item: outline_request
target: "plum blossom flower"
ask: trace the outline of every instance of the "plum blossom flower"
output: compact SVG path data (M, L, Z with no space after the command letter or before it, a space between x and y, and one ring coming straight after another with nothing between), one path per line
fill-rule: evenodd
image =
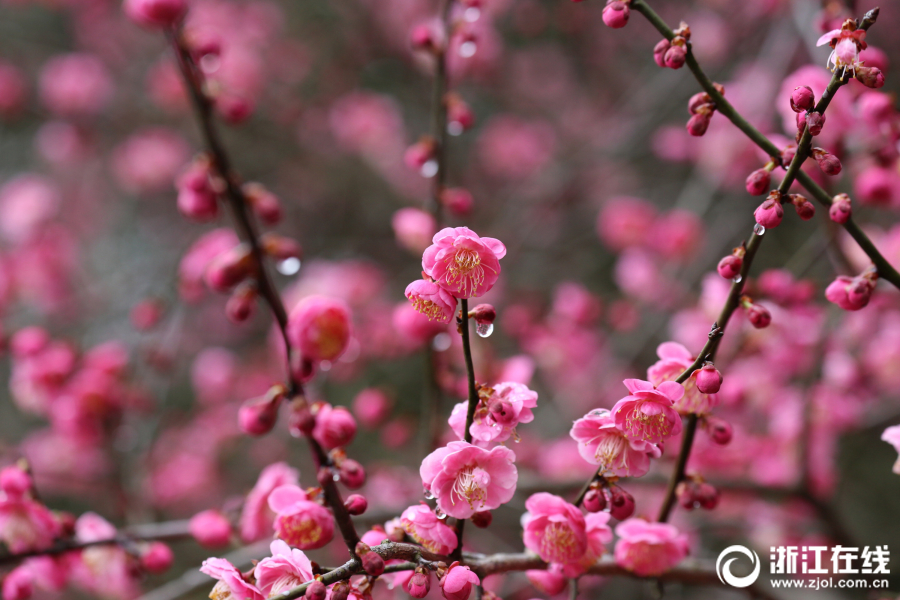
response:
M514 494L518 475L514 465L515 453L506 447L498 446L489 451L465 442L450 442L447 446L437 449L424 459L420 468L420 473L425 489L436 497L438 507L445 513L456 518L467 519L476 512L495 509L510 500Z
M0 539L12 553L18 553L44 549L52 545L54 538L60 533L60 525L49 510L43 505L26 496L27 489L20 490L18 485L13 485L12 478L7 474L4 489L0 494Z
M651 458L658 458L662 453L656 445L641 440L629 439L616 425L616 421L608 409L598 409L590 412L573 424L570 435L578 444L579 453L587 462L601 466L604 474L622 477L640 477L648 472Z
M653 444L658 443L665 439L679 434L682 429L681 418L673 406L685 393L682 385L673 381L665 381L656 386L646 380L628 379L623 382L631 394L618 401L612 410L617 426L631 439L638 439Z
M855 75L856 69L860 66L859 55L860 51L866 49L868 44L865 42L866 30L858 29L854 20L848 19L841 28L830 31L822 35L818 40L816 45L820 46L828 44L833 50L829 56L826 65L833 65L832 70L840 68L845 69L849 67Z
M479 578L469 567L460 565L458 561L451 564L443 578L440 581L442 593L447 600L467 600L471 593L473 585L480 585L481 582Z
M240 531L242 539L247 543L259 540L268 536L276 514L268 507L268 498L272 491L278 487L285 485L299 485L299 472L283 462L278 462L270 465L263 469L256 484L246 497L240 519Z
M578 508L559 497L545 492L531 495L526 502L527 513L523 516L524 543L527 548L535 552L546 562L565 564L581 560L585 553L588 545L585 519Z
M268 498L269 507L277 514L273 526L277 537L287 542L290 546L305 550L321 548L333 539L334 527L333 518L327 509L308 499L306 492L294 485L284 485L273 490Z
M310 561L302 550L292 549L282 540L274 540L270 546L272 556L264 559L257 564L254 570L256 585L260 592L267 597L273 597L284 591L291 589L313 579L312 566Z
M203 563L199 571L219 580L209 595L212 600L264 600L265 597L256 586L246 581L238 570L228 560L220 558L208 558Z
M405 295L412 303L413 308L420 313L428 317L429 321L433 320L439 323L448 323L452 320L457 304L456 298L451 295L447 290L433 282L425 280L416 280L409 284L405 291Z
M585 514L585 530L587 542L587 548L583 557L575 563L564 565L562 571L569 578L574 578L580 576L606 552L606 544L612 541L613 533L608 524L612 514L608 512L597 512Z
M315 362L326 361L333 361L340 357L348 347L351 336L351 317L349 308L343 300L327 296L313 295L305 298L290 312L286 328L287 334L293 348L299 349L305 359Z
M503 382L493 386L489 399L479 402L470 431L474 444L483 447L505 441L515 434L516 426L520 423L530 423L534 417L531 409L536 407L538 394L520 382ZM454 407L449 420L450 426L460 439L464 438L467 407L467 402L461 402Z
M443 555L449 555L459 544L454 530L439 520L431 508L423 504L408 507L400 517L401 525L404 531L418 543L431 552Z
M503 243L494 238L482 237L466 227L443 228L434 236L432 245L425 250L422 261L424 272L434 280L437 284L457 298L478 297L490 290L497 281L500 271L499 260L505 256L506 249Z
M648 522L638 518L631 518L619 524L615 531L619 538L614 551L616 564L640 576L648 577L660 575L680 562L689 552L687 536L672 525L665 523Z
M686 347L676 342L664 342L656 349L660 360L648 369L648 380L656 386L666 381L673 381L683 372L694 363L694 358ZM683 383L684 395L674 404L674 408L681 414L693 414L703 415L708 414L718 403L718 396L714 394L702 394L696 386L698 371L696 371Z
M900 451L900 425L889 427L882 433L881 440L891 444L899 453ZM900 458L899 456L893 467L892 471L900 476Z

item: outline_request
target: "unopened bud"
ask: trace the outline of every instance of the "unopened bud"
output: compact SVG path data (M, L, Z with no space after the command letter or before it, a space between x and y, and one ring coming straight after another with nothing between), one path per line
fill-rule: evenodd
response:
M770 324L772 319L771 314L766 308L756 303L752 303L747 310L747 315L750 322L755 328L760 329L768 327Z
M489 511L479 511L472 514L471 520L474 525L479 528L485 528L489 527L492 522L492 513Z
M884 76L881 70L875 67L863 67L856 67L856 74L855 76L858 81L867 87L875 89L881 88L884 84Z
M253 210L263 222L269 225L274 225L280 222L283 217L283 211L280 200L271 192L261 184L253 182L243 185L244 193Z
M344 503L347 510L350 515L356 516L364 514L367 508L367 501L365 497L359 494L353 494L348 496Z
M213 260L207 268L203 278L211 289L222 292L227 292L252 274L254 263L249 244L240 244L239 245L221 254Z
M602 19L605 25L611 28L615 29L624 27L628 22L630 15L630 9L626 3L620 0L611 0L604 8L602 12Z
M724 278L729 280L733 279L740 274L741 269L743 265L743 257L732 254L722 258L718 264L717 269L718 273Z
M822 172L827 175L832 176L838 175L842 169L841 161L834 155L821 148L812 148L812 155Z
M595 513L604 510L606 507L607 502L602 490L595 487L591 487L584 496L583 503L584 508L589 512Z
M355 490L360 488L365 484L366 478L366 472L362 465L358 462L352 459L344 459L339 468L339 473L340 479L344 486L351 490Z
M790 197L791 201L794 206L799 217L803 220L809 220L813 218L815 214L815 207L810 201L800 194L791 194Z
M825 124L825 115L818 112L809 112L806 117L806 123L810 133L812 136L816 136L820 134Z
M308 585L304 596L306 600L325 600L327 592L325 584L318 580L314 580Z
M249 281L244 281L235 290L227 302L225 308L226 315L231 322L236 323L240 323L244 322L250 318L256 305L257 289L255 282Z
M330 600L347 600L350 593L350 586L348 582L344 581L340 581L332 586Z
M708 394L714 394L718 392L722 383L723 379L720 373L712 363L708 362L696 372L696 386L701 393Z
M663 59L664 61L665 67L673 69L680 69L684 64L686 60L686 51L684 47L685 46L672 44L665 54Z
M635 504L633 496L621 488L614 486L610 488L611 495L609 504L610 508L610 515L618 520L624 520L630 517L634 512L635 508Z
M851 213L851 202L850 198L845 192L834 197L831 205L829 209L829 216L831 220L839 224L844 224L850 219Z
M653 52L655 62L661 67L664 68L666 67L665 60L665 55L671 46L671 42L667 39L663 39L655 45Z
M798 113L811 110L815 105L815 100L813 90L808 86L797 86L792 92L790 100L790 104L793 111Z
M763 195L766 191L770 189L771 181L771 173L769 169L761 168L752 172L746 179L745 186L748 193L754 196Z
M731 425L723 419L712 416L706 416L704 422L705 428L711 439L716 445L728 445L731 441L733 437L733 430Z

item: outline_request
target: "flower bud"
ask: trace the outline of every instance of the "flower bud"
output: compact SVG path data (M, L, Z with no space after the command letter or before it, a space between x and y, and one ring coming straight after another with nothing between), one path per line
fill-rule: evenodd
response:
M425 136L408 148L404 155L404 163L411 169L417 172L421 172L425 164L434 158L436 147L436 143L432 137Z
M687 123L686 128L689 134L696 137L703 136L706 132L711 121L713 112L710 110L704 110L692 116Z
M750 322L756 329L762 329L768 327L772 318L770 312L764 307L758 304L754 303L750 305L747 311L747 315Z
M263 223L270 225L274 225L280 222L283 217L283 211L280 200L275 195L265 188L262 184L251 182L243 186L243 191L255 214L257 214Z
M732 254L722 258L718 264L717 269L718 273L724 278L730 280L739 275L743 264L743 258Z
M794 158L796 154L797 146L792 144L787 146L781 153L781 158L783 166L786 168L790 165Z
M367 501L365 497L359 494L352 494L345 500L344 504L349 514L355 516L362 515L367 509Z
M126 0L123 4L123 9L127 17L139 25L152 28L172 28L183 18L188 9L186 0Z
M341 581L333 585L331 592L330 600L347 600L350 593L350 586L348 582L344 581Z
M686 60L686 51L683 45L676 45L672 44L666 51L663 59L665 67L673 69L680 69L684 64Z
M655 62L662 68L666 67L664 56L671 46L671 42L665 38L659 42L655 45L653 52Z
M430 592L430 573L425 569L418 567L415 571L411 578L406 583L405 588L408 594L415 598L423 598Z
M215 109L225 122L232 125L237 125L247 120L251 115L254 109L254 104L250 99L234 94L225 93L220 95L215 98Z
M800 194L791 194L790 197L791 201L794 206L799 217L805 221L812 219L815 214L815 207L810 201Z
M754 217L759 224L768 229L776 227L781 223L784 213L781 201L781 194L776 190L772 190L766 200L754 211Z
M690 511L694 509L697 502L696 501L694 491L695 486L693 482L685 480L686 481L680 481L676 487L676 498L680 506L686 510Z
M620 0L611 0L604 8L602 12L602 18L605 25L611 28L615 29L624 27L628 22L630 15L630 10L627 4Z
M711 97L705 92L698 92L689 99L688 106L688 110L691 115L694 115L698 113L702 107L707 106L714 107L714 103Z
M240 408L238 418L241 431L251 435L264 435L272 430L278 418L278 409L286 391L283 386L276 385L266 395L245 401Z
M236 288L227 302L225 308L225 312L228 319L235 324L244 322L250 318L256 305L257 291L255 282L245 281Z
M733 430L731 425L723 419L713 416L706 416L704 422L705 429L713 442L718 445L727 445L731 442L733 435Z
M465 216L471 213L474 205L474 200L472 195L466 188L447 188L442 191L440 198L443 205L452 213L459 216Z
M212 191L206 190L196 190L186 187L179 190L177 198L177 206L180 213L187 218L197 222L207 222L215 219L218 214L218 204L216 195Z
M254 263L250 248L247 244L242 243L228 251L224 252L211 261L204 274L204 280L211 289L222 292L227 292L253 273Z
M812 148L812 156L816 161L821 171L825 174L831 176L836 176L841 172L842 168L840 160L834 155L820 148Z
M707 483L703 482L697 485L694 496L697 502L703 509L710 510L714 509L717 505L719 500L719 492L715 487Z
M745 184L747 192L755 197L763 194L770 189L771 181L771 171L765 168L761 168L752 172L747 178Z
M316 417L310 410L306 402L295 402L289 418L289 428L291 432L295 437L306 436L310 436L315 429L316 421Z
M375 552L371 552L371 551L361 556L361 560L364 571L369 575L375 577L379 576L384 573L385 565L383 558Z
M610 515L618 520L624 520L628 518L634 513L635 505L633 496L621 488L613 485L610 489L611 495L609 504L610 508Z
M448 131L455 135L459 134L470 129L474 126L474 115L468 104L457 94L453 93L449 93L446 97Z
M313 580L308 586L305 592L304 598L307 600L325 600L327 593L326 585L321 581L317 580Z
M811 112L806 115L806 123L810 133L812 136L816 136L820 134L825 124L825 115L818 112Z
M856 74L855 76L858 81L867 87L875 89L881 88L884 84L884 76L882 72L879 68L862 66L856 68Z
M339 471L340 479L344 486L351 490L360 489L365 484L366 478L366 472L362 465L358 462L352 459L344 459L340 466Z
M421 50L435 53L440 50L443 44L439 33L435 27L430 23L423 23L413 27L410 33L410 44L414 50Z
M28 600L34 595L34 575L33 571L25 566L19 566L8 573L4 578L2 582L2 594L3 600Z
M808 86L797 86L792 92L790 100L790 104L793 111L798 113L808 111L814 108L815 104L815 100L813 90Z
M479 511L474 513L470 519L475 526L479 528L485 528L489 527L492 522L492 513L489 511Z
M712 363L707 362L702 368L696 371L696 385L698 390L704 394L716 394L719 390L723 379L721 374Z
M189 532L200 545L209 548L217 548L227 546L229 543L231 535L231 524L223 514L216 510L207 510L194 515L189 522Z
M831 220L839 224L844 224L850 219L851 213L851 202L850 198L845 192L834 197L831 205L829 209L829 216Z
M518 416L514 411L512 403L508 400L504 398L492 398L488 403L488 409L494 421L501 425L514 426L518 421Z
M157 574L167 571L172 565L174 561L174 555L169 546L164 543L157 541L153 541L146 545L140 556L140 563L144 570L150 573Z
M492 324L496 318L496 311L492 305L488 304L479 304L469 311L468 315L470 318L474 318L477 324Z
M31 478L27 472L18 466L13 465L4 468L0 473L0 488L8 498L20 498L25 494L31 490L32 485Z
M602 490L595 487L591 487L584 496L583 503L584 508L589 512L595 513L604 510L606 507L607 502Z

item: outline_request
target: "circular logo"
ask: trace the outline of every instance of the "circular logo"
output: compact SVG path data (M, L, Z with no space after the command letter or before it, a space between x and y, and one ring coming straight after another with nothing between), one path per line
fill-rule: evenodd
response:
M744 588L753 584L757 579L760 573L760 561L756 552L740 545L732 545L723 550L720 554L716 562L716 572L721 582L737 588ZM742 577L735 576L731 572L731 564L740 557L729 558L723 562L726 556L733 553L739 553L748 557L755 566L753 571L749 575Z

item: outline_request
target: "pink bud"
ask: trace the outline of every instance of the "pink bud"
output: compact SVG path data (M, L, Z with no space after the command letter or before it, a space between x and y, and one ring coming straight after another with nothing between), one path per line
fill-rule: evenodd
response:
M665 60L665 55L671 46L671 41L664 39L659 42L655 46L653 51L654 57L655 62L661 67L666 67Z
M789 145L781 152L781 158L783 166L786 168L790 165L794 158L797 149L795 145Z
M288 315L287 333L293 349L299 350L303 358L314 363L318 363L325 360L334 361L342 355L349 345L351 337L351 317L349 307L341 299L315 295L304 298Z
M755 197L763 194L770 189L771 179L771 174L769 170L765 168L761 168L752 172L747 178L745 183L747 192Z
M829 209L829 216L831 220L837 223L842 224L846 223L850 218L851 214L851 202L850 198L847 194L843 193L834 197L831 205Z
M344 503L347 510L350 515L356 516L364 514L367 509L367 501L365 497L359 494L353 494L348 496Z
M594 513L599 512L606 508L606 499L601 489L594 488L590 488L585 495L583 501L583 505L586 511Z
M635 508L635 504L633 496L621 488L614 486L610 488L611 495L609 504L610 508L610 515L618 520L624 520L630 517L634 512Z
M688 481L680 481L676 488L676 498L680 506L686 510L690 511L694 509L697 502L695 496L695 483Z
M722 258L717 267L717 271L723 278L731 280L735 278L740 272L742 267L743 261L742 257L738 256L732 254Z
M216 195L213 192L205 190L195 190L189 187L184 187L179 190L177 198L177 206L180 213L187 218L197 222L207 222L216 218L218 214L218 203Z
M212 548L216 548L228 546L231 535L231 525L225 516L217 510L207 510L194 515L189 522L189 532L196 540L200 544L205 547Z
M228 319L234 323L241 323L250 318L256 305L257 292L255 284L245 281L236 288L227 302L225 308L225 312Z
M31 477L22 469L17 466L9 466L0 471L0 489L10 498L20 498L25 494L30 491L32 486Z
M283 398L283 393L272 394L271 392L265 396L253 398L244 402L239 410L238 418L240 429L245 433L252 435L264 435L272 430L277 421L278 415L278 409Z
M474 200L472 195L466 188L447 188L441 194L441 201L451 213L460 216L465 216L471 213L474 205Z
M454 134L459 134L472 128L475 122L474 114L468 104L457 94L452 93L447 95L447 114L448 130Z
M211 289L222 292L227 292L252 274L254 264L252 254L249 246L244 243L220 254L209 263L204 274L204 280Z
M493 519L491 511L478 511L472 515L471 520L474 525L479 528L486 528L490 526Z
M158 324L163 314L163 307L160 301L153 299L146 299L136 304L130 311L129 318L133 328L137 331L144 332L149 331Z
M279 198L265 188L262 184L256 183L248 183L243 186L244 193L254 212L259 216L263 223L270 225L274 225L280 222L283 217L283 210Z
M404 163L411 169L419 173L425 164L434 158L434 154L436 149L436 143L432 138L425 136L407 149L404 155Z
M493 398L489 401L488 408L490 413L494 421L501 425L514 426L518 421L518 417L515 413L512 405L509 400L501 398Z
M474 318L477 324L492 324L496 318L496 311L492 305L488 304L479 304L469 311L468 315L470 318Z
M750 305L747 311L747 315L750 322L755 328L760 329L768 327L772 318L770 312L764 307L755 303Z
M827 175L832 176L838 175L842 169L841 161L834 155L820 148L813 148L812 155L822 172Z
M691 117L687 123L686 128L689 134L696 137L703 136L707 130L712 118L712 111L701 111Z
M22 358L35 355L45 348L50 341L50 337L46 330L36 326L29 326L18 331L10 338L10 349L13 356L17 358Z
M626 3L620 0L611 0L604 8L602 12L602 18L605 25L611 28L615 29L624 27L628 22L630 14L630 10Z
M408 594L415 598L423 598L430 592L430 574L427 570L421 569L416 569L416 570L410 579L406 583L405 588Z
M815 207L810 201L800 194L791 194L790 197L791 201L795 208L798 215L801 219L806 221L812 219L815 214Z
M719 390L723 379L720 373L712 363L706 363L702 368L696 371L696 385L698 390L704 394L716 394Z
M345 407L332 407L325 405L319 408L316 418L316 425L312 436L325 448L329 450L349 445L354 438L357 431L356 420Z
M332 588L331 593L330 600L347 600L350 593L350 587L349 583L345 581L342 581L335 584Z
M680 69L684 64L686 60L686 51L683 45L672 45L665 53L664 60L665 67L673 69Z
M711 485L705 482L698 485L695 494L695 498L702 508L707 510L711 510L715 508L719 501L719 493L717 489Z
M881 70L875 67L857 67L855 76L858 81L867 87L875 89L881 88L884 84L884 76Z
M316 423L316 417L304 402L293 408L289 418L289 428L291 432L295 437L306 436L310 436L314 430Z
M318 580L313 580L308 586L305 592L304 598L307 600L325 600L327 593L327 589L324 583Z
M706 416L704 423L705 427L712 441L718 445L727 445L731 442L733 435L733 430L731 425L722 419L714 416Z
M385 565L383 558L375 552L370 551L360 556L360 558L364 571L370 576L376 577L381 575L384 571Z
M703 107L708 106L713 109L713 99L705 92L698 92L689 99L688 106L688 110L691 115L697 114Z
M362 465L358 462L352 459L344 459L340 466L339 471L340 480L348 489L353 490L359 489L365 485L366 477L366 472Z
M811 112L807 114L806 119L807 126L811 135L816 136L820 134L825 124L825 115L818 112Z
M410 33L410 41L411 45L414 50L423 50L431 52L435 52L441 48L442 44L441 37L435 26L430 23L423 23L413 27Z
M267 255L277 260L285 260L291 258L301 259L303 256L303 251L301 245L296 241L290 238L269 232L261 236L260 243L263 250Z
M123 7L125 14L132 20L140 25L151 27L170 28L177 24L183 17L187 11L187 5L186 0L125 0Z
M815 104L815 100L813 90L808 86L797 86L792 92L790 100L790 104L793 111L798 113L808 111L814 108Z
M234 125L239 124L247 120L251 115L254 109L253 103L250 99L234 94L223 94L215 98L215 108L225 122Z
M472 572L470 568L466 566L460 566L458 562L454 562L450 566L443 577L440 581L443 596L448 600L468 600L472 591L473 585L480 585L481 581L476 574Z
M772 191L769 196L754 212L754 217L759 224L768 229L776 227L781 223L784 213L780 198L781 194L776 191Z
M141 555L140 559L142 567L149 573L158 574L167 571L172 565L174 561L174 555L169 546L164 543L157 541L149 543Z
M21 566L11 571L3 580L2 591L3 600L27 600L33 596L34 592L34 575L31 569Z

